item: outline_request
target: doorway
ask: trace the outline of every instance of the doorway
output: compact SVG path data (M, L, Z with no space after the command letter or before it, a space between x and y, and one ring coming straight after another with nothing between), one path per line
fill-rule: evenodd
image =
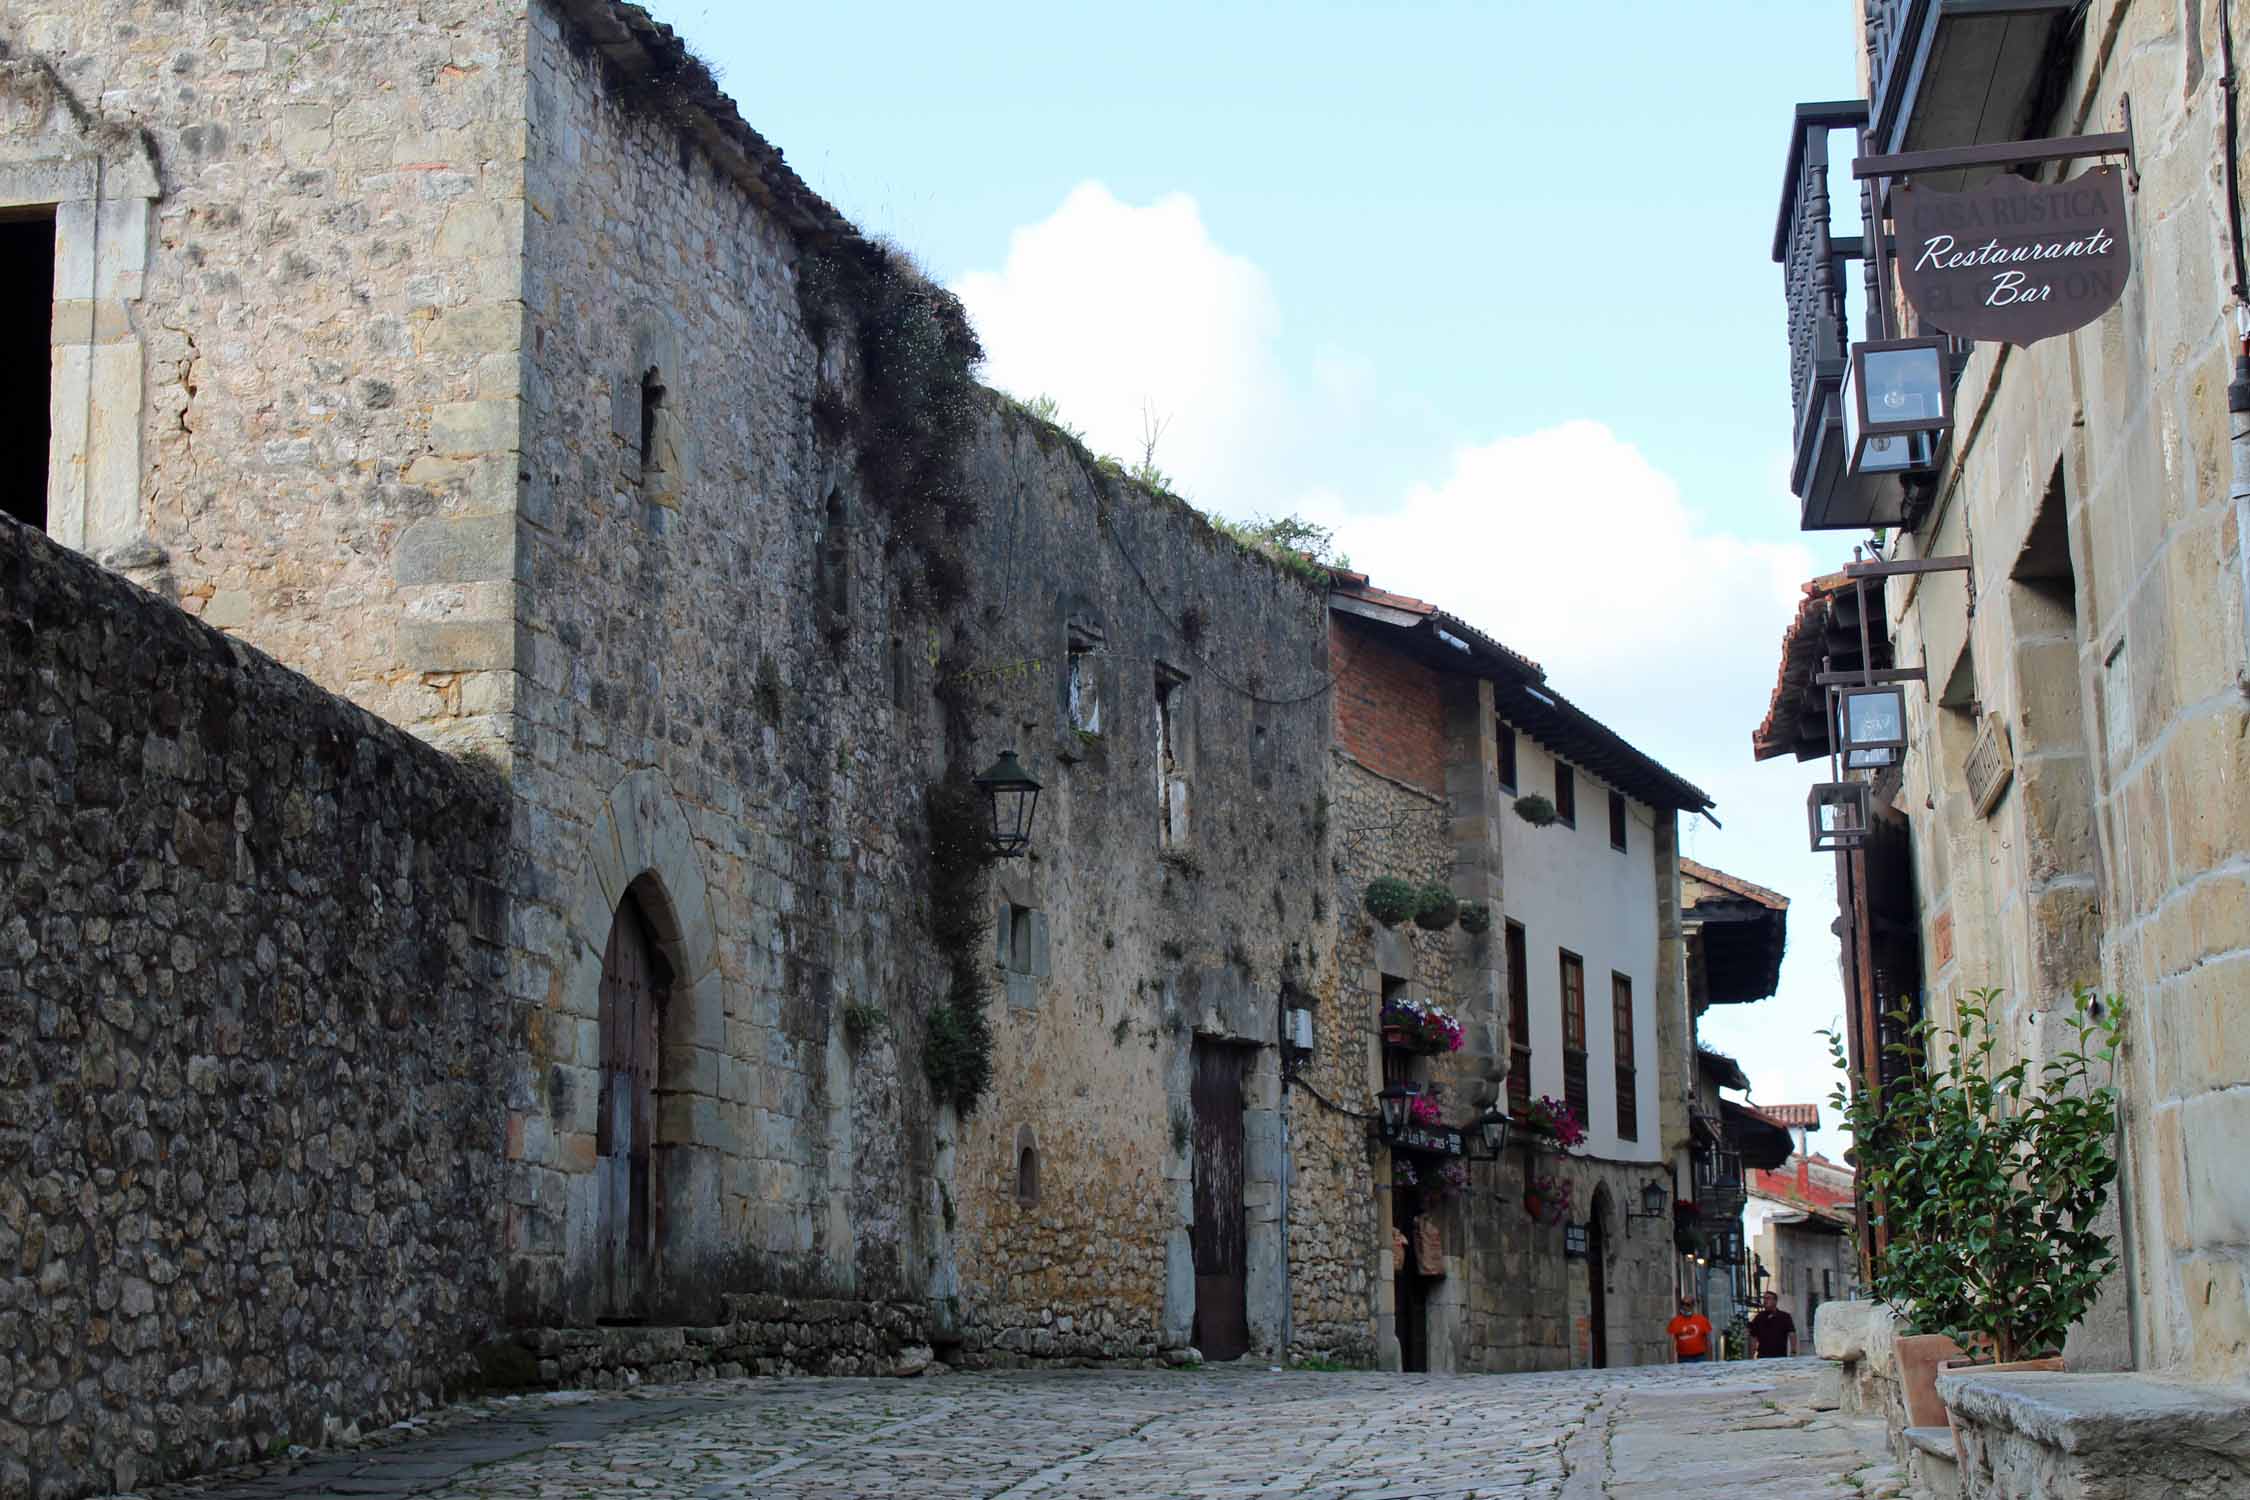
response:
M597 1131L600 1285L599 1322L645 1322L655 1282L659 1232L653 1146L661 1011L669 997L671 975L640 904L629 890L616 912L606 948L600 990L600 1086Z
M1194 1343L1206 1361L1233 1360L1248 1352L1247 1301L1247 1224L1244 1188L1244 1085L1252 1054L1249 1048L1197 1039L1193 1049L1192 1075L1194 1220L1191 1237L1196 1283Z
M28 526L47 531L52 359L53 290L55 271L55 222L51 208L34 216L0 217L0 286L12 289L0 302L0 442L0 511Z
M1589 1300L1589 1338L1591 1367L1599 1369L1608 1367L1606 1312L1606 1274L1608 1259L1606 1218L1607 1196L1605 1187L1598 1190L1589 1211L1586 1227L1586 1247Z

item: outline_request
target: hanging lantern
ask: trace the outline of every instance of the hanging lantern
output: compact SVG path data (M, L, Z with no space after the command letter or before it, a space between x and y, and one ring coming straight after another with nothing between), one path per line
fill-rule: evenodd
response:
M988 837L988 847L999 858L1013 858L1028 849L1032 822L1042 785L1029 775L1020 764L1013 749L1003 751L993 765L973 781L986 802L991 831Z
M1474 1137L1482 1146L1482 1155L1487 1159L1497 1160L1505 1150L1512 1126L1511 1118L1495 1103L1474 1121Z
M1808 817L1812 852L1828 852L1862 847L1866 844L1871 814L1871 796L1865 782L1815 783L1808 796Z
M1952 428L1951 383L1946 376L1947 341L1941 337L1867 342L1853 345L1841 397L1848 473L1881 475L1933 468L1938 440Z
M1385 1134L1394 1136L1402 1132L1409 1121L1412 1103L1420 1094L1419 1086L1394 1084L1380 1091L1377 1096Z

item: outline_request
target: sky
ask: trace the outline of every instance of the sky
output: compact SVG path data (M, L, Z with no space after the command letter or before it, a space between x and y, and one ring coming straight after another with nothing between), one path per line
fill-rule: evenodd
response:
M750 7L737 0L658 0L650 6L709 61L752 125L861 229L894 239L964 299L988 352L984 380L1025 398L1048 394L1096 450L1136 459L1154 426L1157 464L1197 506L1236 518L1295 513L1334 527L1339 548L1382 587L1432 600L1542 663L1556 688L1715 798L1717 819L1682 829L1685 853L1791 897L1789 950L1775 999L1706 1013L1703 1040L1741 1059L1759 1102L1825 1104L1832 1076L1818 1030L1841 1017L1832 861L1807 851L1803 800L1817 768L1750 759L1800 582L1847 560L1850 536L1799 534L1787 485L1790 408L1780 272L1771 250L1793 105L1856 96L1850 0L1625 0L1607 5L1145 3L1134 7L886 4Z

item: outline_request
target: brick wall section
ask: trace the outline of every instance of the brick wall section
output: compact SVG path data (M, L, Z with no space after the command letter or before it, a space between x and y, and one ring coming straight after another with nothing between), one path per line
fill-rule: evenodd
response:
M250 1458L351 1422L389 1420L432 1400L457 1376L496 1308L501 1118L495 1055L508 1046L495 971L504 918L488 868L505 830L499 785L32 531L0 520L0 1393L0 1496L71 1496Z
M1445 724L1440 673L1379 642L1371 631L1349 620L1331 616L1330 647L1335 679L1335 730L1338 745L1356 761L1384 775L1441 796L1445 789Z

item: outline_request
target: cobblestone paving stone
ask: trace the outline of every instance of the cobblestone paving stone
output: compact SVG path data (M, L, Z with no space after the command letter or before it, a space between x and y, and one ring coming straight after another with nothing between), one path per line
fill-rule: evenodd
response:
M1658 1495L1878 1499L1899 1493L1876 1427L1818 1410L1819 1362L1805 1360L1749 1365L1460 1377L1246 1370L1004 1372L906 1380L766 1379L647 1388L625 1395L562 1394L491 1403L434 1422L435 1432L370 1450L323 1455L264 1471L149 1491L154 1500L583 1500L614 1495L666 1500L859 1500L900 1496L1071 1500L1123 1496L1432 1500L1540 1497L1569 1500L1654 1500Z

